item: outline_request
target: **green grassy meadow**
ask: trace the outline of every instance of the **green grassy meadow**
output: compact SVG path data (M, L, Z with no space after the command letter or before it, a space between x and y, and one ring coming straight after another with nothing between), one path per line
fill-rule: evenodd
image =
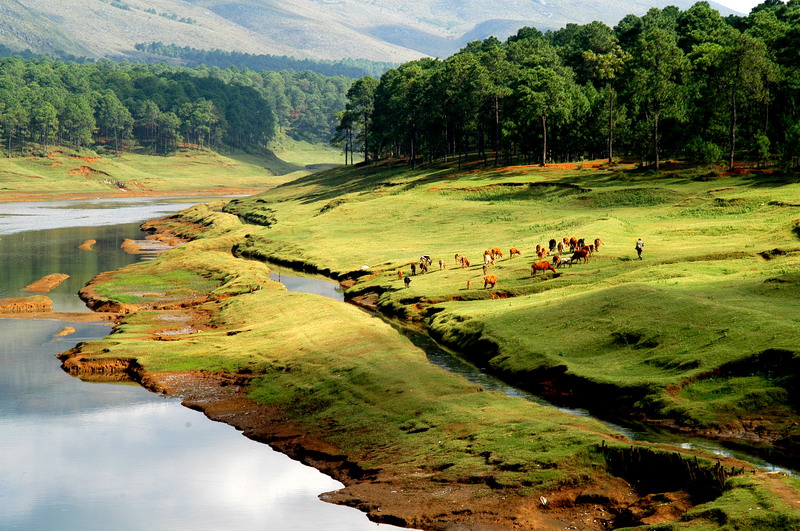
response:
M312 150L288 155L275 146L275 158L226 157L204 152L182 152L168 158L130 154L86 160L68 152L0 161L4 193L99 190L112 178L152 190L179 191L219 185L270 188L255 196L198 205L154 225L192 240L154 259L99 276L87 289L96 299L120 304L128 312L108 338L79 345L81 359L133 359L148 372L206 371L246 378L252 399L276 406L366 470L378 470L397 481L468 486L475 501L502 494L523 507L545 495L556 507L571 508L602 499L617 524L632 521L623 508L642 501L649 512L660 504L682 514L657 529L783 528L800 525L797 479L749 471L728 481L712 499L697 499L688 511L669 494L661 503L629 488L603 448L623 449L632 445L601 423L479 388L427 362L424 354L384 322L352 306L313 295L290 293L269 279L264 259L315 269L352 284L346 293L371 299L384 313L421 322L435 338L512 383L585 407L668 423L699 434L729 433L758 434L791 457L798 445L798 320L800 316L800 179L770 172L727 174L719 170L671 165L661 173L590 164L537 167L428 166L415 169L388 162L309 173L340 155ZM605 242L588 262L530 277L535 245L573 236ZM483 289L482 253L495 246L507 254L488 269L499 280L495 288ZM397 277L425 254L434 258L430 273L413 275L409 288ZM712 469L715 457L692 450L701 468ZM75 166L106 172L75 176L66 171ZM641 262L632 247L639 236L647 244ZM455 252L470 258L468 269L452 263ZM659 453L672 448L638 443ZM509 259L511 246L523 254Z
M231 188L254 189L266 189L310 173L316 163L336 163L340 157L337 150L294 141L287 152L284 146L278 145L284 157L268 150L260 155L234 154L224 155L208 150L182 149L168 156L155 156L133 151L121 152L118 157L111 152L100 154L90 150L77 151L65 148L54 148L45 156L34 155L0 158L0 201L18 197L22 194L52 195L61 194L120 193L122 189L133 194L203 191L224 191Z
M740 428L757 419L769 418L769 428L782 446L796 450L800 432L796 422L800 393L796 339L800 330L800 238L800 183L797 177L764 172L730 176L708 168L684 168L676 165L662 173L626 169L514 167L494 170L430 167L413 171L403 166L383 165L334 170L305 177L256 196L233 201L226 209L258 223L268 211L271 224L237 244L238 254L309 265L338 275L370 267L348 293L379 295L378 306L388 313L426 321L432 334L513 382L534 382L557 375L592 392L603 392L607 407L670 420L691 428ZM529 274L535 245L566 237L601 238L604 243L586 264L560 268L558 277ZM488 268L498 279L497 289L483 289L482 253L496 246L507 255ZM434 259L430 273L415 276L407 290L396 271L411 275L410 264L426 253ZM453 254L467 255L473 265L469 269L454 266ZM646 242L642 260L637 260L634 243L639 236ZM508 258L509 247L521 249L523 257ZM441 257L449 266L440 272L437 263Z

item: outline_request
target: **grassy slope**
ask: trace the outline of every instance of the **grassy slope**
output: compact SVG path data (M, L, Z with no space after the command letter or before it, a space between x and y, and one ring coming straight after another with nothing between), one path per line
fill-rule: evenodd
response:
M233 217L199 205L168 222L170 230L201 238L149 262L140 263L107 275L99 287L108 298L131 303L131 296L150 308L160 301L173 307L180 302L162 286L177 277L181 283L177 296L189 301L200 291L224 298L189 308L204 315L211 328L186 330L186 309L143 310L128 315L109 338L81 345L80 358L134 358L148 371L206 370L253 376L250 395L258 401L281 405L312 432L334 444L364 468L378 467L391 477L418 478L474 490L474 497L509 496L522 506L530 506L542 493L571 507L577 493L585 494L592 509L600 498L619 502L620 481L609 473L596 445L603 440L613 446L618 444L601 424L497 393L486 392L428 363L424 354L382 322L350 306L317 296L285 292L280 285L266 280L267 268L258 262L232 258L229 247L255 228ZM663 528L716 528L719 523L777 529L800 522L800 513L782 496L773 496L773 488L783 489L793 496L798 486L759 474L733 481L719 499L697 507L682 523ZM433 526L433 521L418 521L416 526ZM762 507L755 515L750 510L755 503ZM566 498L557 491L572 491Z
M795 342L798 335L800 242L797 233L800 186L796 179L765 175L719 176L688 170L658 174L581 169L511 168L499 171L469 171L372 167L314 174L250 199L235 201L229 209L247 217L269 208L277 222L238 245L242 254L300 261L341 273L369 265L373 274L359 281L350 293L382 292L379 304L386 310L413 317L429 316L432 332L512 379L534 381L541 369L551 369L617 392L627 408L669 417L689 426L736 426L767 415L789 446L797 444L798 363ZM534 244L572 235L606 242L588 264L562 269L557 279L530 278L529 270ZM500 260L490 271L499 278L498 290L483 290L481 267L447 269L416 277L407 290L395 275L424 253L451 263L456 251L479 263L484 248L521 248L524 257ZM644 261L638 261L632 245L638 236L646 242ZM766 261L756 253L777 248L788 253Z
M52 149L47 157L35 156L0 158L0 198L22 193L47 194L76 193L119 193L122 186L133 193L153 193L173 191L222 190L229 188L264 189L310 173L308 164L316 160L333 161L339 152L333 149L303 144L294 146L293 159L286 161L271 153L264 157L249 155L234 155L228 156L205 150L181 150L171 156L156 156L127 152L116 156L112 154L102 155L86 150L81 152L65 149Z

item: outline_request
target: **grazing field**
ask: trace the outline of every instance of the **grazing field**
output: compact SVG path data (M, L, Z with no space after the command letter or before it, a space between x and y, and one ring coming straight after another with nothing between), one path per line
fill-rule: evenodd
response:
M800 398L799 365L796 342L800 329L800 185L797 177L764 172L729 175L709 168L684 168L674 164L663 173L607 168L587 167L515 167L496 170L428 168L415 171L393 166L340 169L303 178L252 198L234 200L226 209L254 222L271 224L236 246L238 254L307 265L339 275L369 267L348 294L373 297L382 311L426 321L431 332L481 365L533 389L599 409L628 412L689 429L767 440L795 454L800 438L796 412ZM531 277L535 246L571 236L604 242L588 261ZM483 289L483 251L497 246L506 254L487 269L499 281L494 289ZM414 275L408 289L396 272L412 275L410 267L424 253L434 258L430 273ZM453 262L456 252L469 258L473 266L464 269ZM640 236L646 244L640 261L633 244ZM522 256L508 257L511 246L520 249ZM448 264L440 272L439 258Z
M505 379L586 407L637 416L706 435L763 438L790 458L797 450L797 355L791 340L797 338L800 186L793 178L766 174L729 176L705 169L679 168L659 174L597 168L418 169L386 165L336 169L305 177L255 196L198 206L151 226L194 240L157 258L97 277L82 293L91 305L127 312L111 336L62 355L67 369L87 378L122 364L155 389L165 390L179 374L219 375L224 389L244 389L253 403L280 409L268 426L256 423L247 405L215 415L215 406L202 406L212 415L344 479L347 487L325 499L359 507L376 520L429 529L455 524L552 529L576 526L588 529L644 525L667 529L759 528L785 529L800 525L798 480L753 470L747 463L656 445L629 442L599 422L481 389L428 363L423 354L381 321L351 306L313 295L288 293L267 278L267 266L248 258L267 258L329 273L350 285L348 294L385 312L424 322L432 334ZM565 236L601 238L604 243L585 263L530 277L534 246ZM483 289L482 253L495 246L507 254L488 267L498 286ZM281 422L297 423L306 436L325 441L321 447L287 433ZM410 267L425 253L434 259L429 273L412 275ZM463 268L452 263L455 252L470 257L474 265ZM639 261L632 244L640 236L647 245ZM508 257L510 246L522 250L522 256ZM412 279L408 288L397 272Z
M292 142L290 151L281 151L286 160L268 150L259 156L240 154L223 155L207 150L183 149L166 157L132 152L100 154L90 150L77 151L64 148L51 149L46 156L34 155L0 158L0 201L17 200L25 196L41 199L68 195L141 195L189 192L224 193L239 190L263 190L310 173L315 163L338 163L338 151L304 143Z

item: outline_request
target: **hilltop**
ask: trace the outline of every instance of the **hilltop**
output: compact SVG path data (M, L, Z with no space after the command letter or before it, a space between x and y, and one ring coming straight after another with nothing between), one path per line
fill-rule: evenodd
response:
M35 53L50 54L66 53L81 57L148 60L148 56L135 50L135 44L157 42L203 49L217 48L222 50L323 59L359 58L401 63L426 55L443 57L451 54L468 42L493 35L503 39L525 25L543 30L560 28L569 23L583 24L597 19L613 26L628 13L643 15L649 8L674 5L684 10L692 5L691 1L608 0L590 3L573 0L536 1L524 3L508 0L489 3L424 0L400 4L386 0L342 0L338 1L294 0L278 5L261 0L241 0L234 2L218 0L67 0L45 3L35 0L11 0L0 7L0 43L18 51L29 49ZM712 3L724 15L732 11Z

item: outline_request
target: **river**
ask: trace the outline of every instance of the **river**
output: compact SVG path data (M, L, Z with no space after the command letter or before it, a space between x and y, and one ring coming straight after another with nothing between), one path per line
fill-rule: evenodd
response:
M111 330L105 323L65 322L47 319L0 319L0 529L225 530L334 530L399 529L370 522L357 510L319 501L318 494L340 488L344 485L259 443L246 439L235 428L208 420L203 414L180 406L180 401L156 395L134 384L99 384L83 382L64 373L54 355L84 341L104 337ZM65 273L72 276L49 294L57 311L89 312L75 293L97 273L121 267L141 259L119 249L123 238L143 239L138 222L170 213L198 201L139 199L38 203L0 203L0 298L26 296L20 288L49 273ZM87 239L98 240L91 251L78 250L77 246ZM62 338L56 334L68 325L77 331Z
M772 451L769 447L760 447L681 434L622 419L598 419L611 429L631 439L672 445L685 449L697 449L716 455L741 459L763 469L780 471L800 478L800 468L780 466L773 463L771 458L762 457ZM368 312L386 321L418 347L424 351L430 362L461 376L487 390L503 392L507 395L524 399L581 417L592 417L591 412L585 409L565 407L551 403L536 395L508 384L480 369L454 352L440 345L428 335L409 324L385 317L372 311ZM343 291L337 282L321 276L296 271L279 265L269 264L272 279L284 284L288 290L321 295L343 302L345 298Z

